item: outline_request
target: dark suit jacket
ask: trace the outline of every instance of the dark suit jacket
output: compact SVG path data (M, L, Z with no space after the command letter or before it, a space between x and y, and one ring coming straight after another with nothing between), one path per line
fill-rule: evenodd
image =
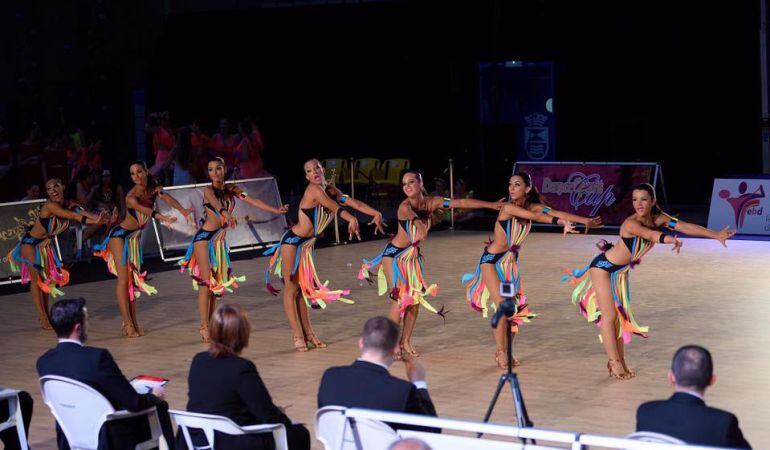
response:
M162 401L152 394L138 394L122 373L107 349L83 346L73 343L65 342L50 350L38 359L37 369L40 376L55 375L66 377L79 381L90 386L105 396L116 410L124 409L134 412L158 405ZM125 419L110 425L108 434L106 429L100 439L100 447L117 448L133 448L133 444L149 434L149 426L146 420ZM69 448L66 439L57 424L57 438L60 450Z
M738 424L736 416L726 411L706 406L705 402L698 397L685 393L676 393L667 400L647 402L641 405L637 412L637 431L649 431L665 434L682 440L689 444L737 448L751 448L743 436Z
M427 389L418 389L410 382L391 376L388 370L379 365L363 361L357 361L349 366L328 368L322 378L318 394L318 408L334 405L340 406L373 409L436 416L436 411L428 393ZM414 429L424 431L440 431L435 429L394 424L395 429Z
M287 426L287 433L292 434L292 425L290 420L274 403L253 362L237 356L214 358L206 352L196 354L191 365L188 380L188 411L225 416L242 426L271 423L281 423ZM274 442L271 434L235 436L216 433L216 448L239 449L274 448ZM179 448L181 443L181 433L178 433L177 442ZM197 446L200 437L192 436Z

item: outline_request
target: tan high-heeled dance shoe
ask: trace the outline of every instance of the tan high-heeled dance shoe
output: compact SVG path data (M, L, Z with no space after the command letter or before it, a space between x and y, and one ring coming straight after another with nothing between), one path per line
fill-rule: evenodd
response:
M608 376L614 378L621 380L628 380L635 376L628 372L624 367L621 360L617 360L609 359L607 365L608 372Z
M311 347L316 348L322 349L323 348L327 348L327 344L322 341L314 334L309 334L311 335L306 336L305 341L309 349Z
M305 338L302 336L295 336L297 335L293 336L294 347L295 351L300 352L307 352L309 349L306 342Z
M133 325L134 324L122 322L122 332L125 337L133 338L137 337L141 336L140 335L136 330Z

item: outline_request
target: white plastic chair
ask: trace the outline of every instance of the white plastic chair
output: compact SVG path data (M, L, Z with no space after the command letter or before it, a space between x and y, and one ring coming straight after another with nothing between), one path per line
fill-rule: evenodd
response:
M116 411L105 397L100 393L86 384L65 377L49 375L40 378L41 391L44 403L48 406L62 430L72 450L96 450L98 446L99 434L102 427L106 422L134 417L146 416L149 422L151 433L150 439L135 446L136 450L143 450L158 447L162 433L156 407L149 408L139 412L132 413L124 410Z
M275 443L275 450L288 450L288 446L286 430L284 424L265 424L245 426L240 426L227 417L216 415L189 412L179 410L168 410L176 423L182 430L188 449L192 450L205 449L215 450L214 441L215 431L231 435L257 434L264 433L272 433ZM209 445L198 447L194 446L190 437L189 428L200 429L204 432Z
M463 449L486 450L520 450L533 447L525 447L522 443L491 439L482 439L471 437L424 432L409 430L398 430L398 434L400 438L415 438L424 442L434 449L446 449L450 448Z
M665 434L653 432L645 431L640 431L629 434L625 439L628 439L646 442L668 444L675 444L686 445L686 443L679 439Z
M315 429L316 437L324 446L325 450L386 450L392 442L399 440L398 436L392 428L381 421L370 419L349 418L345 417L346 408L339 406L328 406L318 410L315 415Z
M21 409L19 403L19 399L18 395L21 391L13 389L0 389L0 400L8 400L8 419L4 422L0 424L0 432L16 426L17 435L18 435L21 450L28 450L28 446L26 433L24 429Z

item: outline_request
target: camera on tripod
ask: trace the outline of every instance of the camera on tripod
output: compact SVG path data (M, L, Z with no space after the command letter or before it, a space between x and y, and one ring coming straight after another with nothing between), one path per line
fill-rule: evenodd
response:
M499 286L499 292L503 300L497 307L497 309L491 320L491 324L492 328L496 328L500 320L504 315L509 318L518 312L519 306L517 305L518 295L516 291L514 283L506 282L501 282Z

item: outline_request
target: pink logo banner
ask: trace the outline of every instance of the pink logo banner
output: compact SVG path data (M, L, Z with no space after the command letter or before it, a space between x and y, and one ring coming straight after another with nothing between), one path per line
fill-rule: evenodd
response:
M515 170L529 173L534 184L552 208L588 217L601 216L605 225L620 225L626 218L634 213L631 201L633 187L641 183L652 183L656 164L547 164L516 163Z

